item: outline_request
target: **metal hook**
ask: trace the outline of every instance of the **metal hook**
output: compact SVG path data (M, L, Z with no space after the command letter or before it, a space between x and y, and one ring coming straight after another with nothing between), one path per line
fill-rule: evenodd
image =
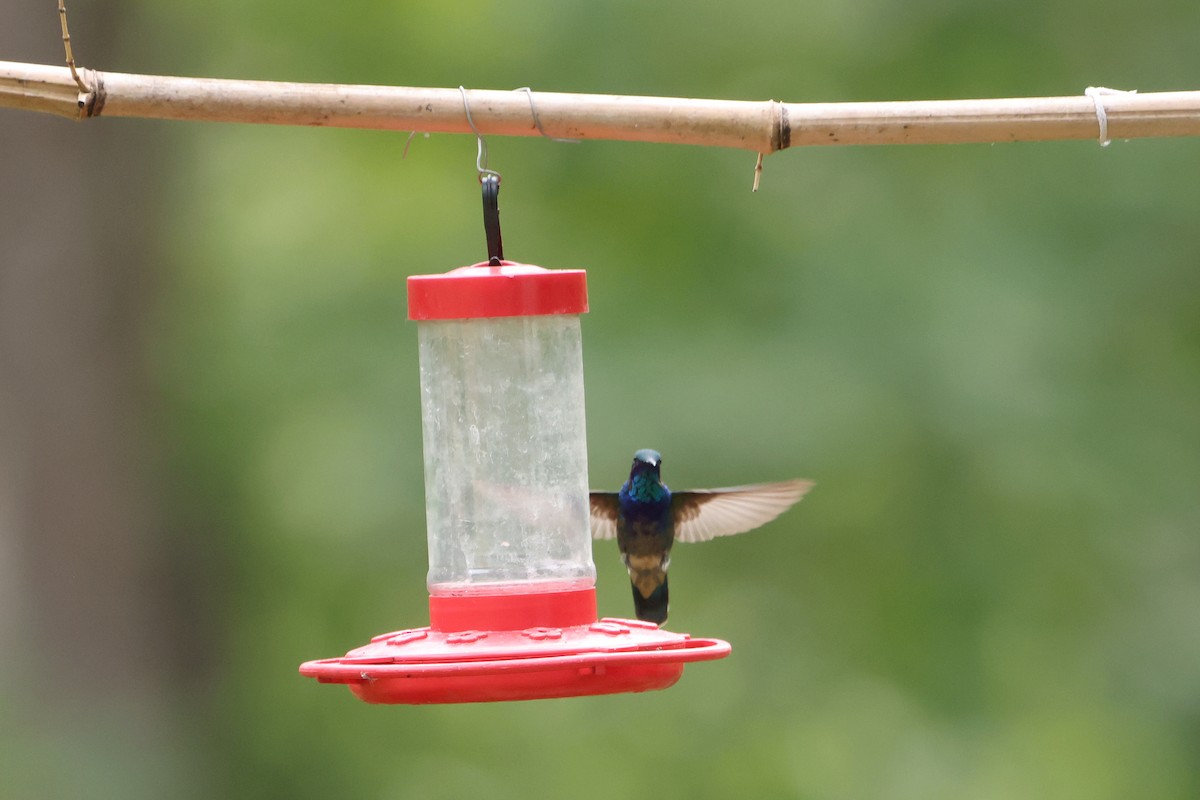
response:
M481 176L484 226L489 260L489 266L500 266L503 260L503 250L500 225L498 203L498 196L500 185L500 177L494 173Z
M476 167L482 182L487 175L496 177L497 181L501 177L499 173L487 168L488 152L486 141L480 133L473 120L470 110L466 91L464 86L460 85L459 90L461 94L466 118L477 139L477 152Z
M503 252L499 217L498 198L501 175L497 172L487 168L487 159L488 153L486 141L477 128L470 113L469 104L465 87L460 85L459 90L462 95L464 110L468 123L477 138L477 153L476 166L482 187L483 213L489 265L500 266L503 260Z

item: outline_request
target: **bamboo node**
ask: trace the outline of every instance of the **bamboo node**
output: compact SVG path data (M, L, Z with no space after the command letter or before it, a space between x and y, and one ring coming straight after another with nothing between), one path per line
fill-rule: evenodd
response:
M775 121L772 144L774 151L786 149L791 146L791 127L788 108L786 104L778 101L772 101L775 108Z

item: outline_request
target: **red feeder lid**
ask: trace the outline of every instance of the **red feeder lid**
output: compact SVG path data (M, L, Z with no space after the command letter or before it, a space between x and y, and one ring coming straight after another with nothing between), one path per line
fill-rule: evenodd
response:
M410 276L408 280L409 304L409 318L416 321L522 316L582 314L588 310L585 270L549 270L541 267L504 261L498 267L483 263L452 270L444 274Z
M385 633L342 657L306 662L299 671L324 683L344 683L365 702L420 704L525 700L667 689L679 679L687 662L720 659L731 652L729 643L660 630L655 624L636 620L607 618L595 620L595 589L551 593L429 598L433 626Z

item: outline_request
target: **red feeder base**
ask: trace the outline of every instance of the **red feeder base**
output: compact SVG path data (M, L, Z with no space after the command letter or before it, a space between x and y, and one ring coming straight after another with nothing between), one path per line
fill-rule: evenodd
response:
M594 588L564 592L430 597L430 627L398 631L374 637L371 642L340 657L301 664L300 673L326 683L344 683L365 702L420 704L507 701L648 691L668 688L678 680L686 663L727 657L731 649L727 642L668 632L644 621L608 618L597 621Z

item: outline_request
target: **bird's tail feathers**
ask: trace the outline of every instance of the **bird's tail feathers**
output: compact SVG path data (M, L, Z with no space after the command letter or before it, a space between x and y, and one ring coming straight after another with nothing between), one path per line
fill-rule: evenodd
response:
M633 595L636 615L638 619L655 623L661 626L666 622L668 614L668 585L666 576L664 575L661 584L647 597L643 597L635 585L633 589Z

